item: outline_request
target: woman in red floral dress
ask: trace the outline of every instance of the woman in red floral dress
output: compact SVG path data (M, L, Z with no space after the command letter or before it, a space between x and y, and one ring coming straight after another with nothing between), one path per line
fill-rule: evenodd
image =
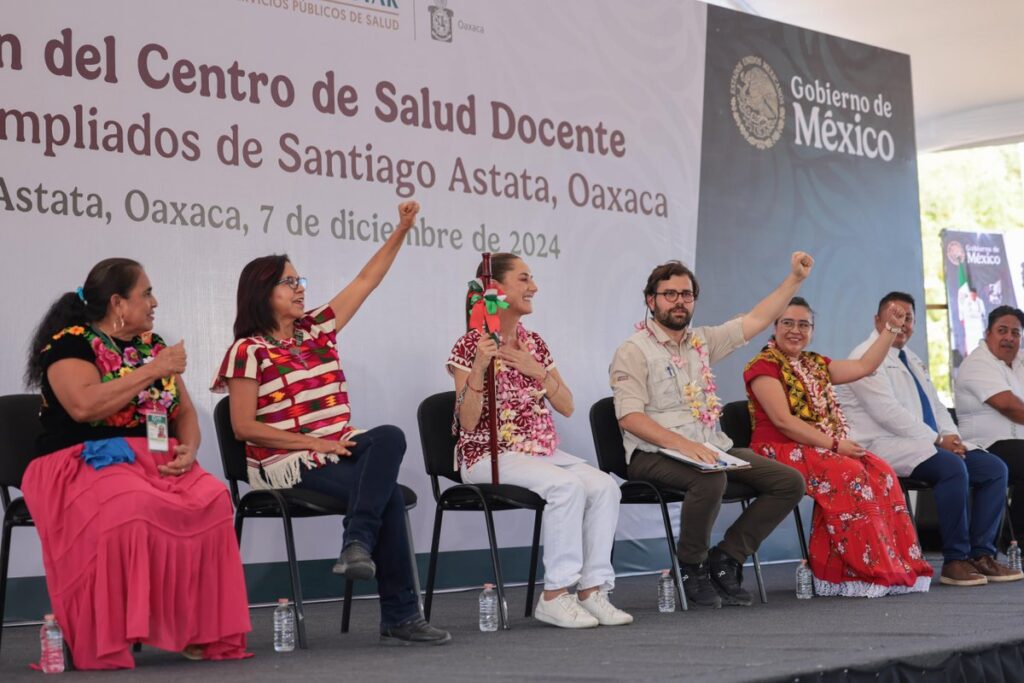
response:
M901 488L890 465L847 438L847 426L832 386L855 381L875 371L902 327L904 312L895 306L888 311L883 332L861 359L835 360L804 350L812 337L813 313L806 301L797 296L776 323L772 341L748 363L744 373L754 428L751 449L800 470L815 504L809 552L816 594L852 597L876 597L899 593L928 591L933 570L923 558Z

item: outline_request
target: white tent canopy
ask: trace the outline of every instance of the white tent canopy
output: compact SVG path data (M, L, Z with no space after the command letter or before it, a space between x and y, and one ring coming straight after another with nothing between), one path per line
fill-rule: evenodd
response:
M1024 38L1024 3L1020 0L987 0L981 4L956 0L784 0L708 0L714 4L907 54L911 57L918 152L1024 141L1024 79L1021 43Z

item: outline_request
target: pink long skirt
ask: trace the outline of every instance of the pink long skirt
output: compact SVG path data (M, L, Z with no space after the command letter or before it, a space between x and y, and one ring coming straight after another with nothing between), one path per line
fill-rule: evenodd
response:
M115 464L97 471L81 460L81 444L33 460L24 475L22 490L41 539L48 591L54 613L63 629L76 669L134 668L131 646L136 641L157 648L177 652L192 644L203 645L206 660L247 658L245 634L251 630L242 564L232 524L232 506L226 486L196 464L183 476L163 476L155 468L171 459L167 454L149 452L145 438L128 438L137 458L134 464Z

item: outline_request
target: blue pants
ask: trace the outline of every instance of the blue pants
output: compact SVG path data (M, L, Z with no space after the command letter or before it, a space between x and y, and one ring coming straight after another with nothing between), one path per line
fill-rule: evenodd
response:
M378 590L381 600L381 627L397 626L420 614L418 598L415 594L407 533L405 504L401 490L397 484L398 473L406 448L404 433L395 426L386 425L374 428L355 437L351 456L315 469L303 471L301 482L295 487L326 494L346 502L348 513L345 517L342 548L356 541L368 548L377 567Z
M1007 467L997 456L982 450L970 450L963 458L945 449L938 449L934 455L917 466L909 476L932 484L936 504L945 561L962 560L983 555L996 556L995 541L1003 515L1008 477ZM969 495L971 511L969 522L968 506Z

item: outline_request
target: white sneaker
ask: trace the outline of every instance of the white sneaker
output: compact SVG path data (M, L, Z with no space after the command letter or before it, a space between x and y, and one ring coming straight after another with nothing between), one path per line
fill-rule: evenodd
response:
M598 620L600 625L609 626L626 625L633 623L633 617L629 614L611 604L604 591L596 591L587 598L578 601L583 608Z
M534 611L534 617L540 621L562 628L590 628L597 627L600 622L581 606L575 594L569 593L563 593L553 600L545 600L542 595Z

